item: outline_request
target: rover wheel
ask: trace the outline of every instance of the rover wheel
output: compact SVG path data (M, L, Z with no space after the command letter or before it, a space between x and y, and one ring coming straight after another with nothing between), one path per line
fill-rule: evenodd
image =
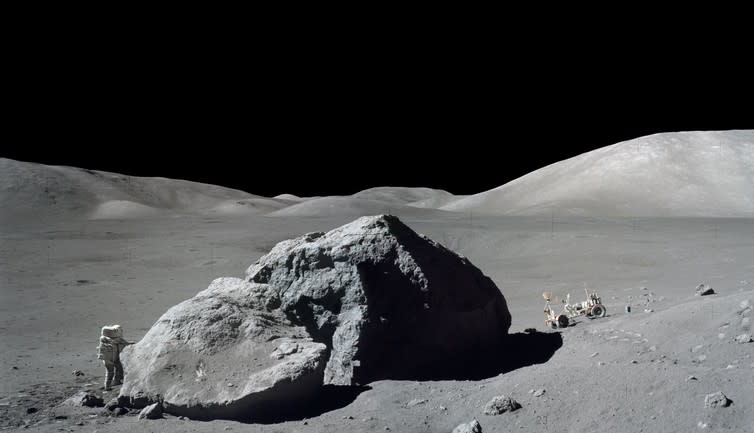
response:
M562 314L557 317L557 319L558 327L562 328L566 328L567 327L569 323L569 319L568 318L565 314Z
M599 304L595 304L591 309L590 312L593 317L604 317L606 314L606 309L603 305Z

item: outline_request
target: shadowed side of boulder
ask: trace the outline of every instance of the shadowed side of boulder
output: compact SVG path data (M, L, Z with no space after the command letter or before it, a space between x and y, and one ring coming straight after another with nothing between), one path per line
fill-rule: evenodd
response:
M417 234L394 216L376 216L362 218L327 233L312 233L293 240L282 242L247 270L248 281L267 285L273 298L292 323L303 326L314 339L327 345L331 350L325 373L325 384L352 385L367 383L372 380L401 376L460 354L502 344L510 325L511 319L504 297L494 283L469 261L424 236Z

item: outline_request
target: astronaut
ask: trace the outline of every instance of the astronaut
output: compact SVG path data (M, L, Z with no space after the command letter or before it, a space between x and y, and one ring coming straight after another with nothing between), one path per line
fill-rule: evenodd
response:
M106 369L105 390L110 390L112 386L122 384L124 375L122 366L119 355L125 346L133 343L124 339L120 325L113 325L111 326L103 326L97 349L98 359L102 360Z

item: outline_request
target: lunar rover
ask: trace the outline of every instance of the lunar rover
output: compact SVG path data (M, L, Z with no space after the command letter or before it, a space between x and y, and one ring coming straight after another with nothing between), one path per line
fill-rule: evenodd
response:
M586 316L591 318L604 317L606 314L606 307L602 304L601 299L596 292L589 293L585 288L587 299L582 302L574 304L570 304L570 294L567 295L566 300L563 301L563 311L557 314L551 305L552 295L550 292L544 292L543 297L546 302L544 311L546 318L544 323L552 328L563 328L567 327L572 319L581 316Z

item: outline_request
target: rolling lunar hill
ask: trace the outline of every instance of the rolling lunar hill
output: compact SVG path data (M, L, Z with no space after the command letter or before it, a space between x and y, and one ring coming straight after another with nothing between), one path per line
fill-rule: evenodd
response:
M727 131L661 133L622 142L586 153L542 168L494 189L451 202L440 208L449 211L472 212L481 214L526 215L616 216L623 217L645 216L668 217L754 217L754 130Z
M537 215L631 217L754 217L754 130L736 131L684 132L656 134L611 145L542 168L492 190L469 196L454 196L446 191L428 188L384 187L371 188L349 196L301 197L285 194L269 198L219 186L174 179L137 177L70 167L48 166L0 158L0 220L63 216L91 219L114 219L148 217L161 213L205 213L221 215L265 214L274 217L305 217L360 216L387 213L402 216L427 216L452 212L474 213L482 215Z
M242 191L201 183L163 178L134 177L113 173L61 166L49 166L0 158L0 203L2 220L32 216L39 217L68 217L98 219L125 218L151 216L164 211L178 212L249 213L266 213L291 205L293 201L260 197Z

